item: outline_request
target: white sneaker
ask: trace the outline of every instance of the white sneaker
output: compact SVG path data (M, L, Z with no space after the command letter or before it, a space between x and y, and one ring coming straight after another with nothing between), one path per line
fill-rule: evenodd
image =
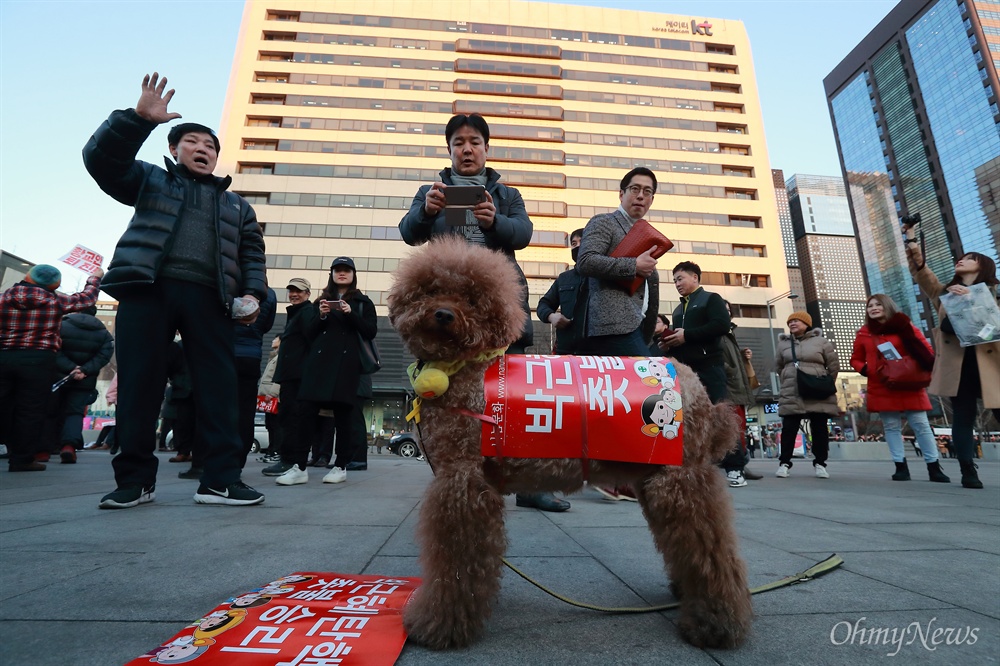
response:
M333 484L345 482L347 477L346 470L338 467L333 467L330 472L325 475L323 479L323 483L331 483Z
M726 473L729 482L729 486L734 488L739 487L745 487L747 483L742 472L738 470L733 470Z
M815 474L817 478L831 478L825 466L817 464L815 467Z
M786 478L789 476L790 466L782 463L777 470L775 476L779 478Z
M298 465L292 465L292 467L276 478L276 483L279 485L289 486L293 485L304 484L308 482L308 472L304 469L299 468Z

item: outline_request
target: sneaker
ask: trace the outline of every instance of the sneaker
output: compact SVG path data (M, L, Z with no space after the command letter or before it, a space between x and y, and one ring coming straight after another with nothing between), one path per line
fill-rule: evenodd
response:
M152 502L155 498L155 484L147 488L136 486L119 488L115 491L104 496L99 504L99 508L104 509L122 509L134 507L140 504Z
M49 462L51 455L49 452L40 452L33 455L35 462L44 463Z
M195 502L201 504L213 504L238 506L259 504L264 502L265 496L240 480L223 488L211 488L202 482L193 498Z
M743 471L744 477L747 480L761 480L763 477L763 475L754 472L747 467L745 467Z
M66 464L73 464L77 462L77 458L75 448L73 445L68 445L61 448L60 455L61 463Z
M729 482L729 486L734 488L739 487L745 487L747 484L742 472L738 470L733 470L726 473Z
M786 478L789 476L790 466L786 464L781 464L776 472L775 476L779 478Z
M262 474L266 476L281 476L295 465L293 463L281 462L280 461L275 464L262 470Z
M814 465L815 469L815 474L817 478L831 478L825 466L818 464Z
M632 488L628 486L615 487L615 491L619 494L619 499L627 501L638 502L637 496L635 494Z
M323 479L323 483L329 483L333 484L345 482L347 477L347 471L338 467L333 467L330 472L325 475Z
M593 486L594 489L608 500L617 501L624 499L618 492L615 488Z
M308 483L308 471L304 469L300 469L297 465L294 465L275 480L278 485L288 486Z

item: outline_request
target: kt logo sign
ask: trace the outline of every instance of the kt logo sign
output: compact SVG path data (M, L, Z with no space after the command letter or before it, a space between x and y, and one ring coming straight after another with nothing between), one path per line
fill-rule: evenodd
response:
M697 35L712 36L712 24L706 21L699 23L692 19L691 24L691 33Z

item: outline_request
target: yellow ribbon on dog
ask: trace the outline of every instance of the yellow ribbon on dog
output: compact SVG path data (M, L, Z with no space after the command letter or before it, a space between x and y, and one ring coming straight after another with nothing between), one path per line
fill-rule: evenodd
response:
M409 366L407 370L407 375L412 386L417 395L413 403L413 409L406 415L406 422L413 421L420 424L420 406L424 399L436 399L445 393L449 387L450 382L449 377L461 370L468 362L483 362L490 361L503 355L506 351L507 347L481 352L470 360L448 361L417 361Z

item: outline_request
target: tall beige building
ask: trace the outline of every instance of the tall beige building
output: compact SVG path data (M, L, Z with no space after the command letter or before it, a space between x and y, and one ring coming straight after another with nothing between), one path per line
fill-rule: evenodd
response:
M768 366L767 300L789 288L750 47L744 25L739 21L507 0L455 0L434 4L401 0L310 2L306 0L247 1L227 96L220 170L234 173L233 188L252 201L265 231L270 279L275 288L300 275L321 287L332 257L349 254L357 262L360 286L384 313L385 296L398 263L410 250L400 239L397 226L419 185L439 180L438 172L449 164L443 127L453 113L481 113L492 127L488 163L523 194L535 231L531 245L517 256L528 279L532 306L570 262L567 235L595 214L617 209L619 180L631 167L643 165L657 172L660 187L648 217L677 247L659 262L665 281L660 309L669 313L678 299L668 280L670 268L683 259L700 263L706 284L732 302L747 342ZM399 349L385 321L379 329L383 352L391 356ZM393 371L376 375L376 389L400 385ZM536 351L548 344L548 327L536 321ZM775 322L783 323L791 307L787 299L776 304Z

